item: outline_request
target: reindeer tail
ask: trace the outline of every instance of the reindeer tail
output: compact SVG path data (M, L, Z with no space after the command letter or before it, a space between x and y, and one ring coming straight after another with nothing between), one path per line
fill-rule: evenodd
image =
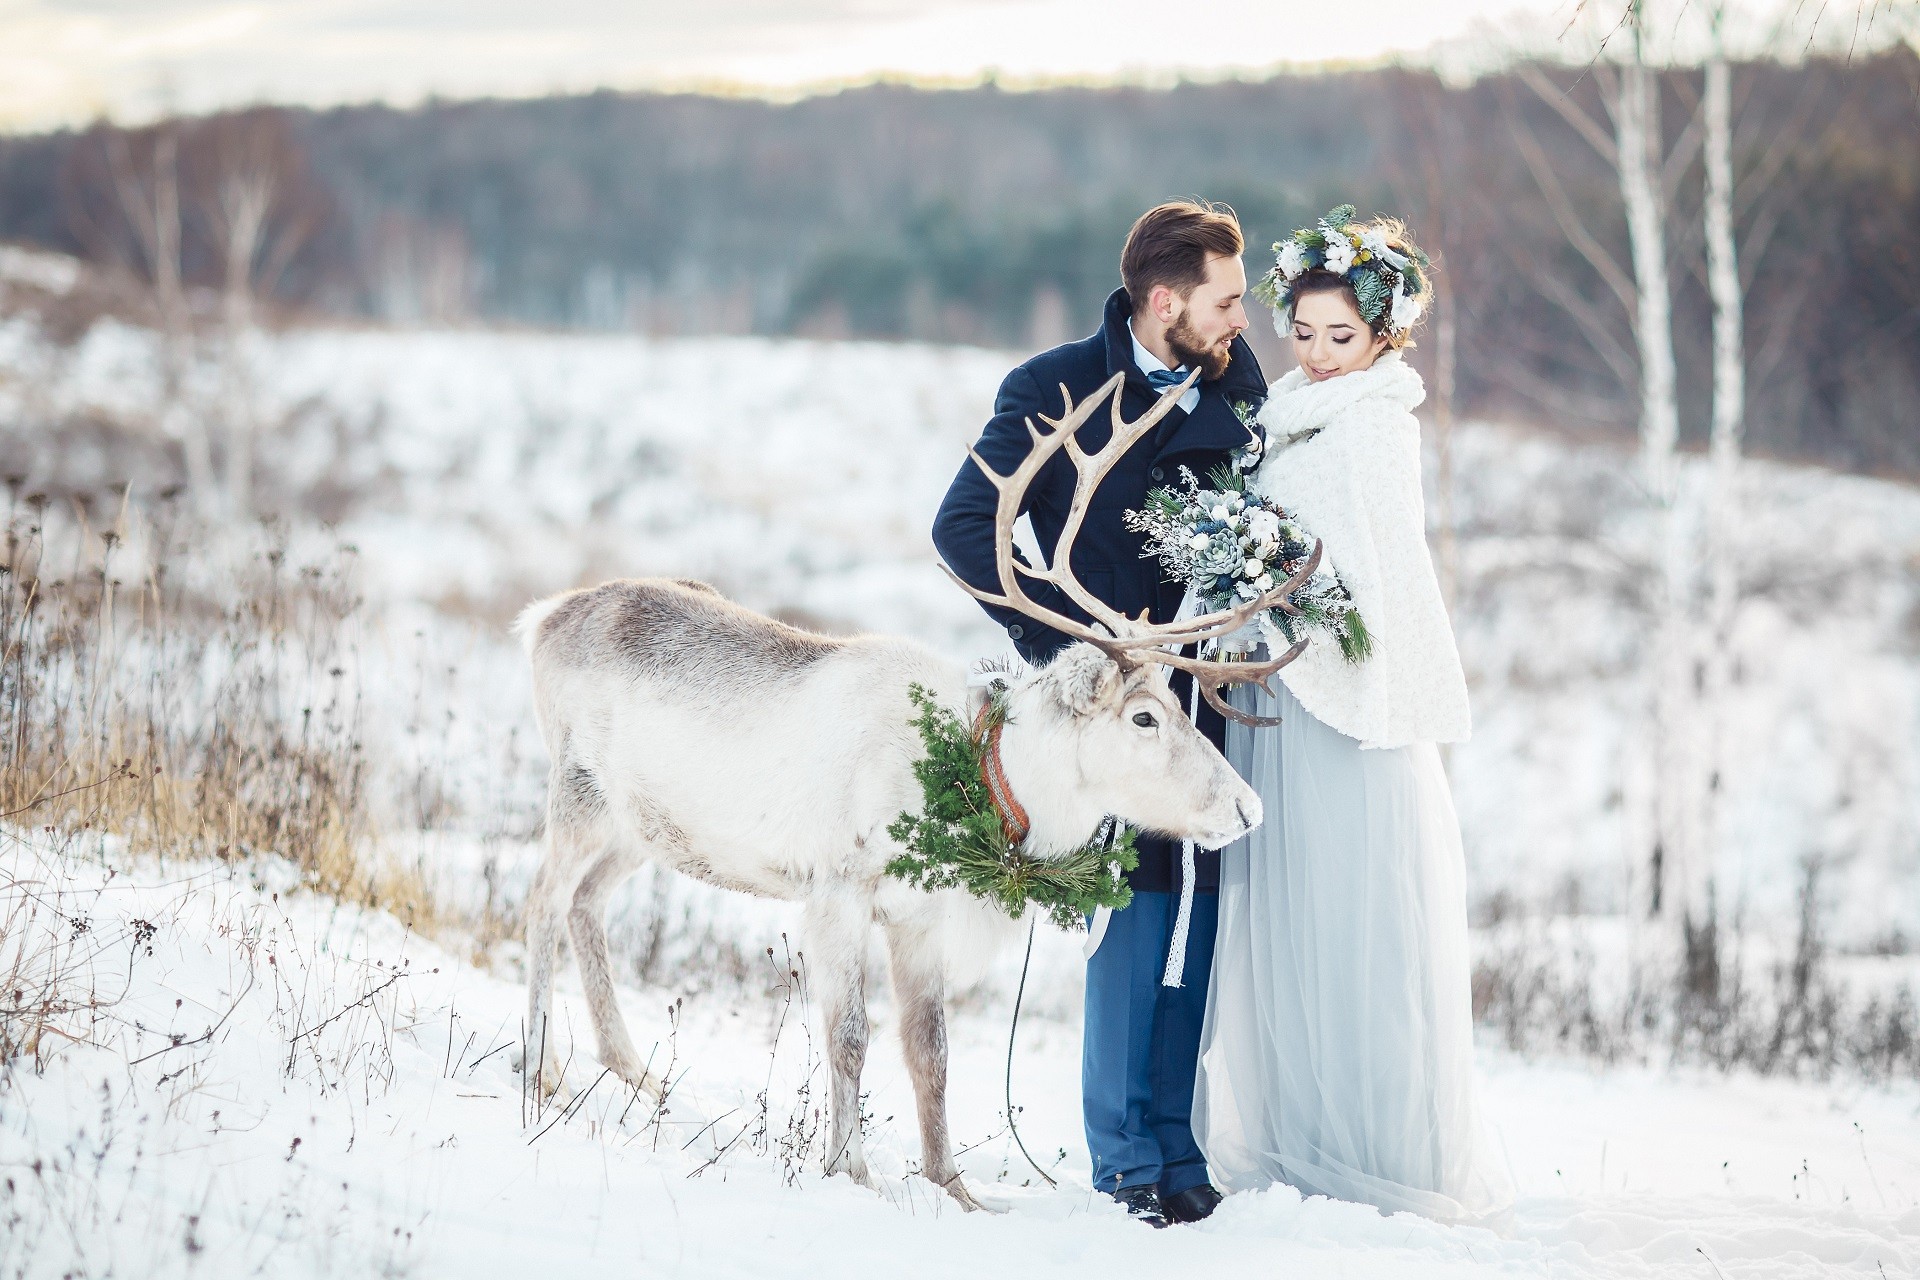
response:
M511 630L521 641L530 657L533 653L542 623L573 593L563 592L532 603L522 610L511 626Z

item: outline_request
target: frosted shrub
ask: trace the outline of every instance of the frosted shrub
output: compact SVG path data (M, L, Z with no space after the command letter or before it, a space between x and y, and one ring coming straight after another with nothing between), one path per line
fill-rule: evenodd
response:
M1799 927L1790 950L1772 950L1737 929L1708 983L1684 955L1649 955L1620 969L1603 963L1590 942L1571 939L1567 920L1548 927L1521 919L1498 922L1484 934L1473 984L1475 1015L1510 1048L1520 1051L1573 1053L1611 1063L1659 1058L1772 1074L1824 1078L1841 1072L1873 1080L1920 1079L1920 1010L1906 981L1876 988L1844 980L1822 935L1819 883L1823 863L1813 858L1803 864Z

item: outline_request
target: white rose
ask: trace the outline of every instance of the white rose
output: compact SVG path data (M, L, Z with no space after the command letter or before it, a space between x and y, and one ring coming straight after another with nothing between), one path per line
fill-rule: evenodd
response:
M1257 579L1265 573L1265 567L1262 560L1250 558L1245 561L1243 568L1243 575L1249 579Z
M1305 271L1305 250L1298 242L1289 240L1283 246L1279 254L1277 263L1281 276L1290 283Z
M1194 550L1203 550L1209 545L1210 539L1209 535L1196 533L1190 538L1189 543L1190 548Z
M1393 296L1389 327L1397 333L1411 328L1419 320L1425 305L1420 299L1410 296L1400 290L1396 290Z
M1213 520L1224 523L1228 520L1230 513L1227 505L1221 504L1213 507L1209 514Z

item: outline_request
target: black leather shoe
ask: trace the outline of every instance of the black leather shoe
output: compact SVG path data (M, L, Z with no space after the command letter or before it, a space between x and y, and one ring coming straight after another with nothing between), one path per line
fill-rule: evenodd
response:
M1171 1223L1191 1223L1200 1221L1210 1216L1222 1201L1223 1195L1209 1184L1204 1183L1161 1199L1162 1211Z
M1154 1186L1142 1186L1132 1188L1122 1187L1113 1192L1113 1196L1126 1210L1129 1217L1155 1228L1165 1228L1171 1225Z

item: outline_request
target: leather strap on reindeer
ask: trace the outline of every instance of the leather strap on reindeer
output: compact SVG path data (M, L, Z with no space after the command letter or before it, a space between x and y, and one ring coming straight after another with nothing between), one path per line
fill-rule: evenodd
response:
M1006 775L1000 753L1000 743L1004 719L995 713L994 699L990 696L982 704L974 723L975 740L981 746L981 777L1001 821L1003 833L1011 848L1018 850L1031 832L1031 823L1028 815L1015 796Z

